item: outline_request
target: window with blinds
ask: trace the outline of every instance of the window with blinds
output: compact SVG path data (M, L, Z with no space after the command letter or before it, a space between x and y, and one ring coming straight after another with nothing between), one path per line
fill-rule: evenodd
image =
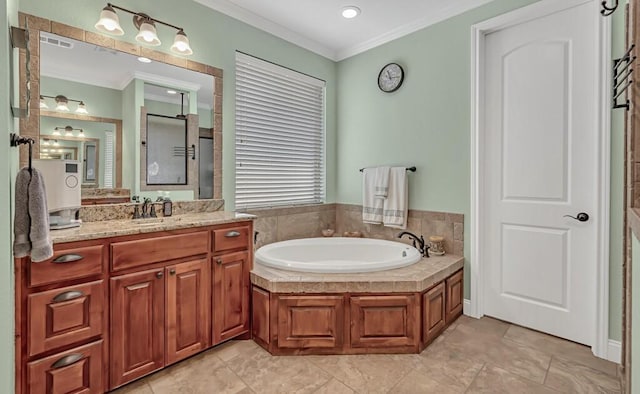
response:
M105 131L105 135L104 170L104 188L114 188L114 181L113 177L114 171L113 169L114 165L114 131Z
M235 205L237 209L263 208L275 206L320 203L324 201L325 188L324 175L324 156L325 134L324 119L325 97L325 82L274 64L237 52L236 57L236 138L235 142L236 174Z

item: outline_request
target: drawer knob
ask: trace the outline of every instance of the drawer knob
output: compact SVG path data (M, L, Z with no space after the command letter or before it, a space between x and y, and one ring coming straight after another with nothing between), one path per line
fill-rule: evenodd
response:
M54 303L64 302L83 297L85 295L83 292L79 291L68 291L59 294L54 297L52 301Z
M225 237L229 238L238 237L241 235L240 232L236 231L230 231L225 234Z
M52 364L51 368L53 369L57 369L65 367L75 363L84 358L85 357L81 354L77 353L73 353L73 354L68 355L61 358Z
M174 269L172 269L169 271L170 275L174 275L176 274L176 270Z
M163 272L159 271L161 272L157 272L156 274L156 277L159 279L163 277Z
M216 261L217 264L220 265L223 263L222 259L218 258Z
M74 254L65 254L58 257L53 260L53 263L60 264L65 263L69 263L82 260L84 258L82 255Z

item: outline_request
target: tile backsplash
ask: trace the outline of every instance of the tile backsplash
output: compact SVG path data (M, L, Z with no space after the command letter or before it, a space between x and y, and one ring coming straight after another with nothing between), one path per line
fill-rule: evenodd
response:
M115 220L132 219L135 203L125 203L123 204L114 204L92 205L82 206L79 211L80 218L84 222L91 222L107 220ZM220 199L213 199L209 200L179 201L174 201L172 207L172 215L177 215L189 213L206 212L214 212L224 209L224 200ZM158 217L163 217L161 203L156 203L156 212ZM142 204L138 204L141 210Z
M254 223L254 229L259 232L255 248L271 243L291 239L322 236L322 229L335 229L335 235L339 236L348 231L361 231L364 237L371 238L394 240L410 244L411 240L404 238L400 240L396 237L400 230L377 225L366 224L362 222L362 206L346 204L322 204L297 207L290 207L255 210L251 210L247 212L258 216ZM446 253L458 255L464 255L464 218L463 214L414 210L410 210L407 231L423 236L428 243L429 236L436 235L444 237L444 244Z

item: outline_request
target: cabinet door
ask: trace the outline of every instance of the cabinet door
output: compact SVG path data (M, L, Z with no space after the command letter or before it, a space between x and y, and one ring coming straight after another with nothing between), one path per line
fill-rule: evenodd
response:
M165 329L164 318L165 288L164 269L157 269L115 277L111 279L111 346L110 361L111 389L163 367L164 361L164 338Z
M445 325L445 287L444 283L440 283L423 295L423 340L426 344L433 339L441 332Z
M344 320L344 297L340 295L307 296L299 295L278 296L278 312L277 345L281 348L341 348L343 344Z
M210 328L210 270L206 259L199 259L166 268L167 288L166 318L167 324L167 365L190 356L206 348L208 343Z
M213 340L214 344L247 332L249 328L249 285L250 281L249 274L250 268L248 258L248 252L239 252L220 256L213 258L213 271L214 275L213 286Z
M462 314L463 308L463 270L461 270L446 279L446 324L449 324Z
M90 344L82 346L35 361L31 362L27 365L28 375L28 392L34 394L65 394L69 393L82 394L103 393L106 388L103 381L103 341L101 340Z
M350 299L352 324L351 331L351 347L417 347L419 340L419 299L417 295L380 295L378 296L354 296Z

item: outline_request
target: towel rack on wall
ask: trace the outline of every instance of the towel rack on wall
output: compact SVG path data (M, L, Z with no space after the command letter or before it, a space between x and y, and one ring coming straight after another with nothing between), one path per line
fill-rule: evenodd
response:
M35 141L34 139L27 137L22 137L14 133L10 133L10 147L18 147L19 145L28 144L29 148L28 161L28 168L31 173L32 169L32 148Z
M630 101L623 95L633 82L632 78L633 76L633 63L636 59L636 55L631 55L635 47L634 43L623 56L613 61L613 93L612 91L613 100L612 105L613 109L622 108L629 110L630 105ZM625 102L619 103L619 98L622 98Z
M412 172L416 172L417 170L416 166L411 166L413 167L407 167L406 170ZM365 168L362 168L358 171L363 172Z

